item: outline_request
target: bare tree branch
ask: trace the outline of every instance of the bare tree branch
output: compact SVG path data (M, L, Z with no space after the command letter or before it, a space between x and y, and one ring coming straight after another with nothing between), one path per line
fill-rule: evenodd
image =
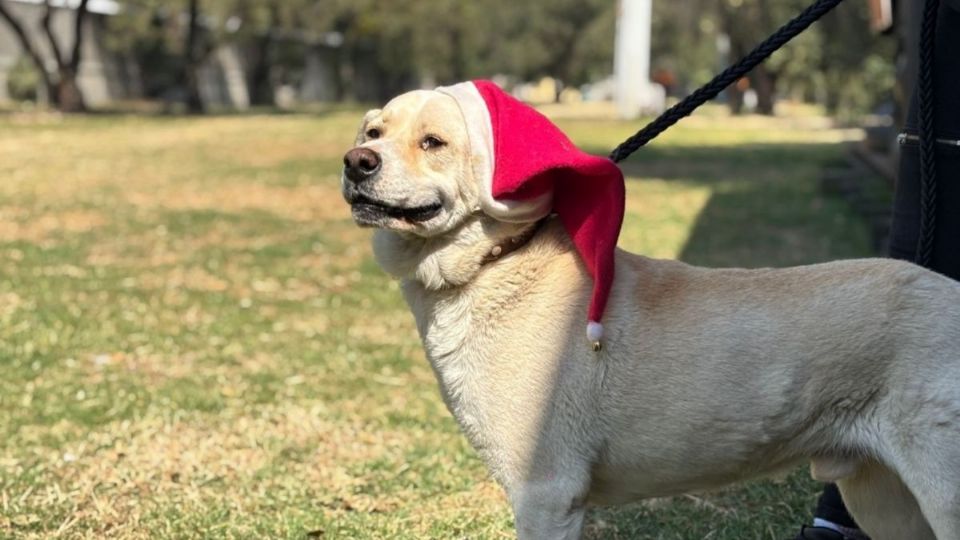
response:
M10 12L5 0L0 0L0 18L4 19L17 37L23 49L33 62L43 81L48 94L53 88L53 84L42 57L33 44L26 33L22 23Z
M61 71L64 67L65 60L56 37L51 28L51 21L53 13L53 9L50 0L46 0L44 14L41 20L41 26L47 38L58 67Z
M88 10L87 5L89 0L82 0L77 8L75 23L75 39L72 53L70 61L70 67L73 72L77 72L81 60L83 36L83 26Z
M187 0L189 16L182 73L182 82L185 88L187 109L192 113L204 113L204 105L199 88L199 68L202 61L201 55L205 54L198 51L198 45L200 29L200 0Z

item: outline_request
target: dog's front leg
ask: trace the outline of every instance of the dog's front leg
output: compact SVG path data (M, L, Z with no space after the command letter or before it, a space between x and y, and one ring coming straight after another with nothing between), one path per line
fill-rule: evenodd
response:
M582 534L586 510L585 495L587 488L586 483L568 478L524 482L510 495L515 515L516 526L519 540L578 540Z

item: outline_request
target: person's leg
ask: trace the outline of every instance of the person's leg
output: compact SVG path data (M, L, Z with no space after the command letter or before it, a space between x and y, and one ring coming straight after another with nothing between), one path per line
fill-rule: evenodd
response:
M827 484L820 496L814 514L813 526L803 528L797 538L799 540L869 540L867 536L861 532L858 526L849 513L843 501L839 490L835 484Z
M937 144L936 156L937 184L936 229L931 269L960 281L960 59L956 58L960 50L960 0L948 0L939 10L935 50L935 133L937 138L955 142L942 142ZM915 261L920 233L920 168L919 147L914 137L918 132L917 96L914 92L904 132L908 136L902 144L890 239L889 256L900 260ZM835 485L827 485L820 497L815 513L814 527L844 531L848 537L858 527L849 514ZM799 538L816 538L809 531Z
M841 532L850 533L859 529L859 527L850 515L842 500L840 492L835 484L828 484L820 495L814 515L815 517L813 525L816 527L822 527L834 529Z

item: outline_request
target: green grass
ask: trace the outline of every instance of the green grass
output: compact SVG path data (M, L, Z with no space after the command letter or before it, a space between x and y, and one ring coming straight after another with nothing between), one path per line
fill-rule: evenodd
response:
M0 116L0 466L0 538L509 538L513 521L503 496L444 409L398 289L373 263L368 232L354 227L338 190L339 159L351 141L360 113L340 111L319 115L183 118ZM684 122L627 163L629 202L621 244L631 250L708 265L787 265L868 254L866 231L843 204L817 194L818 168L840 157L838 141L846 136L813 117L732 119L710 113ZM806 518L817 488L801 471L779 480L756 482L714 494L674 498L592 513L590 538L723 539L782 539ZM604 153L640 124L563 119L560 124L581 146Z

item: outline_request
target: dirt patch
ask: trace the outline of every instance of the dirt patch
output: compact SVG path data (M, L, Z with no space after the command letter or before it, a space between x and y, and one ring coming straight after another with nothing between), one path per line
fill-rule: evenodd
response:
M31 218L24 209L7 207L0 209L0 242L7 242L24 241L34 243L38 243L61 239L67 234L86 233L103 226L108 222L107 218L100 212L89 210L68 210L46 213Z

